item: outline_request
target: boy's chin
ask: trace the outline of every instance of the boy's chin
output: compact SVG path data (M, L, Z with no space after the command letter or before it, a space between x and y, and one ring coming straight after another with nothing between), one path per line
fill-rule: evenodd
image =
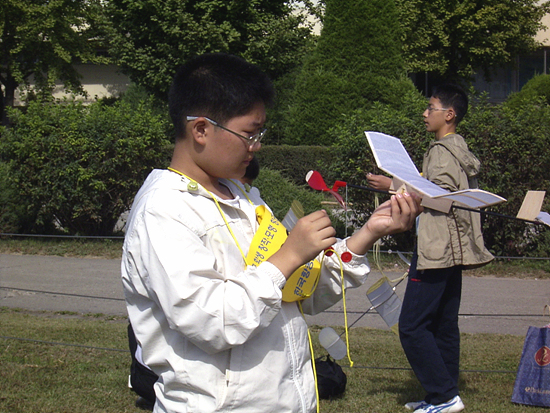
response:
M223 177L226 179L239 180L244 176L246 172L246 168L241 171L231 174L227 174L227 176Z

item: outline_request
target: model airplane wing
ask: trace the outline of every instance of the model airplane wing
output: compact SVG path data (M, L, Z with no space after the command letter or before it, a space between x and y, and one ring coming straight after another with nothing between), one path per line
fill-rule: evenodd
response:
M529 190L525 196L519 211L516 217L520 219L531 221L537 221L542 223L550 227L550 215L546 212L541 212L541 210L545 195L545 191L533 191Z
M392 136L376 132L366 132L365 133L378 167L387 173L393 176L397 184L403 184L407 188L431 199L424 205L446 212L450 207L453 201L471 208L482 208L501 203L507 200L495 194L478 189L470 189L453 192L449 192L422 177L399 139ZM435 207L439 204L441 208Z
M282 224L289 232L293 229L296 224L298 220L304 216L303 206L298 200L294 200L291 204L291 206L287 213L283 219Z

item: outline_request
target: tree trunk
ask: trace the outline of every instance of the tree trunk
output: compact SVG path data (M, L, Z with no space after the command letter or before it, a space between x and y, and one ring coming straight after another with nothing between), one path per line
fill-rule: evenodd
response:
M4 93L1 94L0 105L1 121L3 126L10 126L11 122L7 114L6 108L14 106L14 95L18 85L14 78L8 75L8 79L4 85Z

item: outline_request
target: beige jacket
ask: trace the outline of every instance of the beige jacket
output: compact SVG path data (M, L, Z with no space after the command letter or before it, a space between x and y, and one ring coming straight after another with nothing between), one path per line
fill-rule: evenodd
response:
M448 215L434 210L427 209L419 216L418 231L418 261L417 266L418 270L444 268L462 265L466 268L474 268L487 264L495 257L485 248L481 230L480 217L479 213L452 208ZM464 139L459 134L451 134L438 141L431 142L423 161L423 176L430 181L451 192L471 188L477 188L477 176L480 166L480 161L470 152Z

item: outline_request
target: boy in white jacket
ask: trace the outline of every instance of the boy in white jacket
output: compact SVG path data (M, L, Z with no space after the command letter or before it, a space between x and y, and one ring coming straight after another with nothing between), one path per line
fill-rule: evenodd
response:
M260 149L266 108L272 102L273 88L267 76L256 67L235 56L209 53L189 61L176 74L170 93L170 113L176 129L176 141L170 169L152 171L136 196L129 218L122 260L122 278L130 321L143 352L143 360L157 375L155 412L201 413L214 412L314 412L316 403L313 374L307 336L307 327L296 302L282 302L282 289L293 272L331 247L343 258L346 287L359 286L370 271L365 255L380 236L410 229L421 209L418 198L407 194L397 195L377 210L362 229L346 240L337 240L326 211L317 211L299 220L280 249L258 265L246 264L248 251L258 226L255 208L265 204L255 191L248 194L239 181L255 152ZM304 311L310 313L323 311L341 298L340 266L337 255L322 259L319 283L313 295L302 302Z

